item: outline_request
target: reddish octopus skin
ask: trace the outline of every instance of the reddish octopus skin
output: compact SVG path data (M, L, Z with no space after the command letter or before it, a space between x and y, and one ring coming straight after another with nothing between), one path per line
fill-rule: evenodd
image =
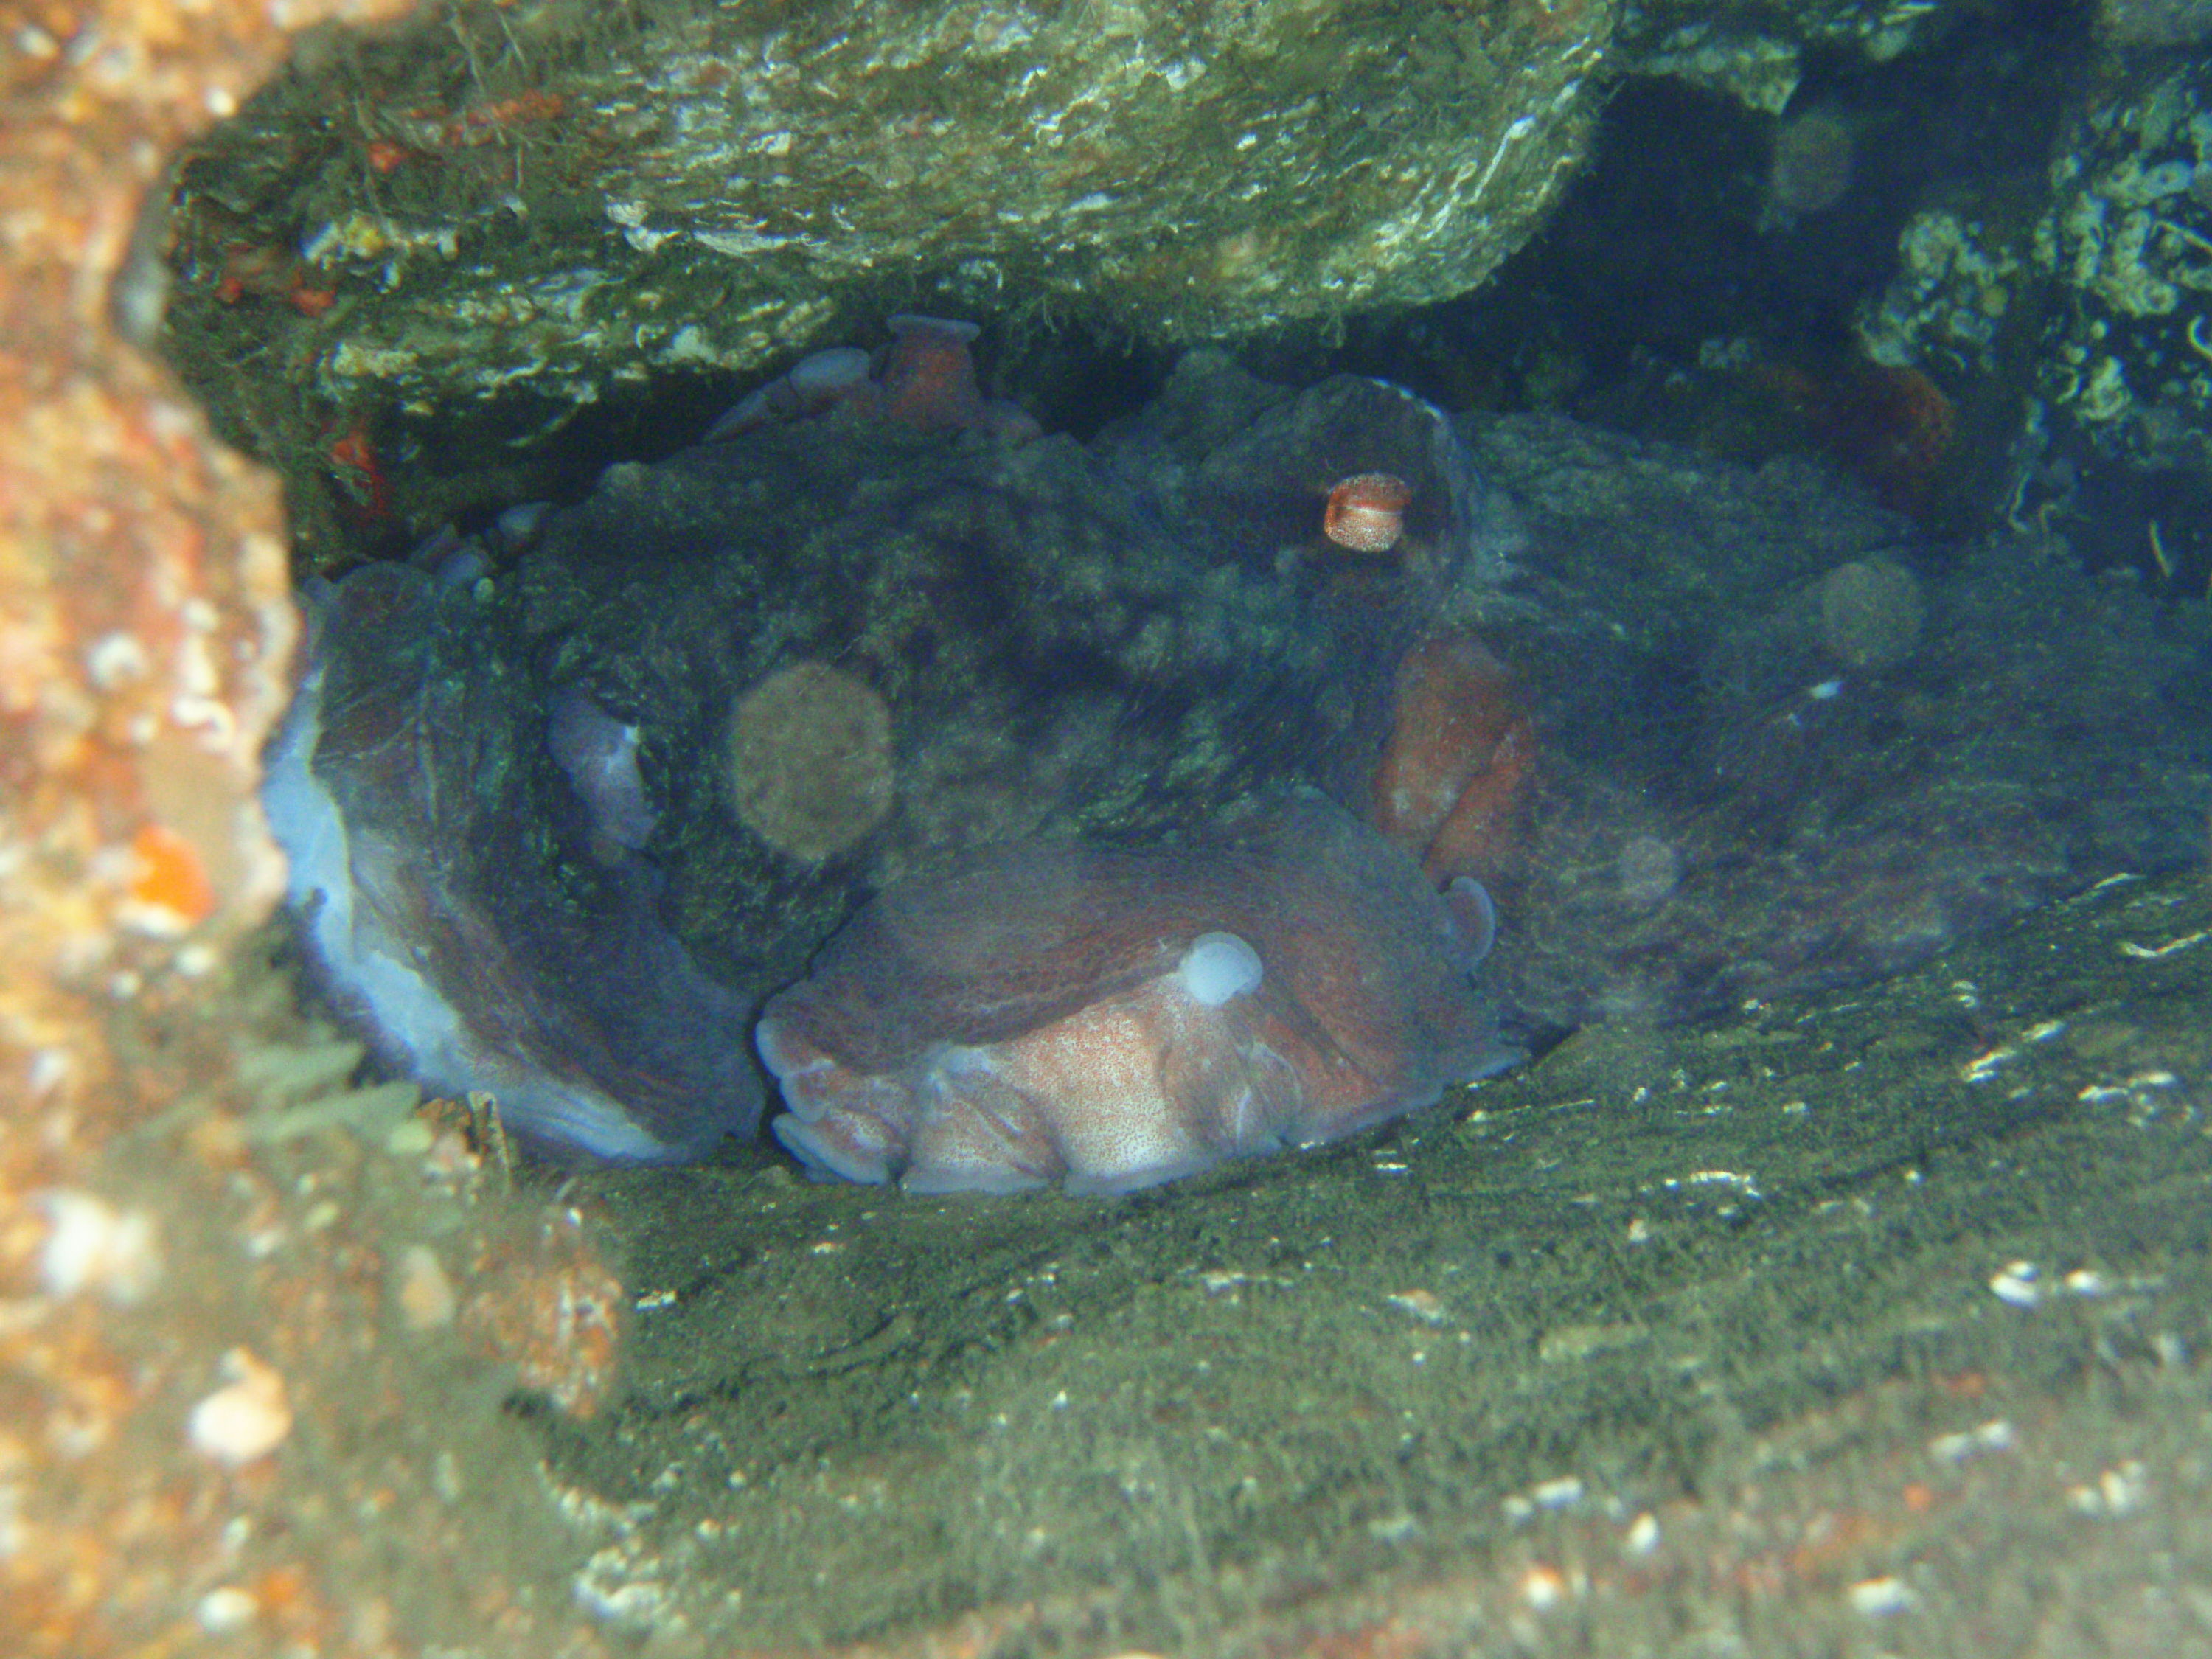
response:
M905 884L878 896L822 952L810 977L769 1001L756 1041L791 1110L773 1125L782 1144L819 1174L927 1190L1013 1190L1065 1180L1073 1190L1122 1190L1172 1179L1231 1158L1326 1142L1436 1101L1448 1085L1490 1073L1519 1057L1499 1042L1468 975L1486 939L1486 904L1472 882L1440 896L1409 858L1331 804L1302 800L1250 832L1175 849L1111 850L1072 844L996 849L946 879Z
M1537 750L1534 728L1522 709L1509 671L1473 634L1448 629L1425 637L1409 650L1399 666L1392 727L1374 773L1372 820L1384 837L1419 860L1433 881L1468 876L1493 885L1510 882Z
M839 417L881 422L927 433L983 430L1010 444L1025 443L1042 434L1036 421L1017 405L981 397L970 348L981 331L975 323L900 313L887 321L894 339L872 356L853 346L812 352L777 380L758 387L712 424L702 436L704 443L725 441L781 422Z

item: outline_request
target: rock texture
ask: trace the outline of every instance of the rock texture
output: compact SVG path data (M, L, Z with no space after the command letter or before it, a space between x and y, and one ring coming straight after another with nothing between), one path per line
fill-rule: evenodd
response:
M514 1652L599 1654L559 1576L583 1547L525 1518L541 1502L536 1454L497 1410L501 1378L520 1374L583 1412L610 1376L623 1300L580 1214L478 1187L479 1154L414 1121L388 1152L378 1144L416 1093L349 1087L362 1048L301 1024L289 986L246 943L283 882L252 797L262 732L283 706L293 633L276 481L214 441L186 394L141 349L163 301L148 191L162 198L166 157L200 124L251 94L288 46L278 21L369 20L390 5L212 3L188 14L164 0L117 0L10 13L0 88L0 1462L7 1468L0 1652L87 1658L223 1640L247 1652L298 1646L368 1656L478 1642L490 1605L557 1608L520 1617ZM386 1328L385 1254L415 1266L404 1339ZM460 1493L497 1508L512 1548L495 1567L471 1546L488 1510L455 1508Z
M1374 9L1302 0L1185 8L1135 0L1073 7L972 0L940 10L811 3L765 9L689 3L632 10L540 3L442 10L380 38L319 42L189 159L174 231L182 356L237 437L305 477L335 471L360 508L376 506L355 456L329 454L356 416L492 407L500 440L525 434L656 374L754 372L898 309L1085 320L1123 337L1170 342L1450 295L1475 286L1535 228L1573 168L1598 104L1595 70L1612 23L1612 0L1547 7L1511 0Z

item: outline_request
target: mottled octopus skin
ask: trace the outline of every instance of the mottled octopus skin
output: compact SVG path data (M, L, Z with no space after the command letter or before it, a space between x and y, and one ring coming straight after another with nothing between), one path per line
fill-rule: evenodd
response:
M711 445L782 421L823 419L835 416L882 421L927 433L981 428L1018 445L1041 434L1035 419L1012 404L982 398L969 349L981 331L973 323L902 313L888 319L893 343L872 355L851 346L812 352L776 380L757 388L709 426L702 440Z
M1021 1189L1063 1180L1074 1190L1124 1190L1189 1175L1224 1160L1323 1143L1437 1101L1447 1085L1494 1073L1520 1056L1502 1045L1468 975L1486 941L1487 902L1471 881L1440 896L1410 859L1332 804L1310 799L1285 806L1255 830L1189 847L1134 851L1066 844L996 849L947 878L906 883L879 895L823 950L808 978L769 1001L756 1040L790 1110L772 1124L783 1145L817 1173L927 1191Z
M752 1133L762 1093L743 1040L747 1006L700 973L656 913L654 872L626 845L649 831L650 808L629 750L635 738L581 693L558 700L550 732L545 709L499 697L471 624L468 597L404 564L366 565L313 599L303 682L264 759L264 808L289 861L288 897L307 959L331 1005L389 1068L440 1096L490 1095L507 1129L543 1152L626 1162L668 1162L699 1156L726 1135ZM522 851L523 838L541 831L489 808L477 778L547 747L577 793L550 829L602 868L585 900L560 904Z

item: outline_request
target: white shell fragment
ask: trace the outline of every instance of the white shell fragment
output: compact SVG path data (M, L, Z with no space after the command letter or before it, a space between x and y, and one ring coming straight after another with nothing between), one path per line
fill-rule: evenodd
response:
M160 1279L163 1260L155 1222L145 1210L119 1208L94 1194L74 1188L55 1188L37 1194L36 1202L45 1212L49 1230L37 1255L40 1280L46 1293L61 1298L94 1291L116 1305L130 1305L140 1300Z
M186 1436L193 1449L210 1459L234 1468L249 1463L273 1451L289 1434L294 1419L283 1375L242 1347L233 1347L224 1357L223 1370L232 1381L201 1400L190 1414Z

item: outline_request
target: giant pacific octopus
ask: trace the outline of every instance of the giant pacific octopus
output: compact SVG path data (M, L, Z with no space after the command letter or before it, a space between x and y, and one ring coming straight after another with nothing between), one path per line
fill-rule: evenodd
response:
M1336 805L1314 799L1279 806L1240 835L1139 851L1039 843L996 849L952 876L896 885L872 901L828 945L806 981L772 999L758 1026L759 1048L791 1111L773 1125L781 1141L811 1168L866 1182L900 1177L909 1188L1011 1189L1066 1178L1071 1187L1112 1189L1152 1184L1234 1158L1326 1142L1437 1101L1445 1086L1494 1073L1521 1056L1499 1041L1470 978L1495 930L1481 886L1462 876L1440 894L1411 860Z
M652 813L637 781L631 732L577 691L562 696L541 729L568 787L501 798L499 733L518 724L539 724L511 678L470 650L477 635L467 590L402 564L369 565L309 598L306 675L264 758L264 805L289 861L288 898L312 970L335 1008L364 1034L384 1065L441 1095L491 1094L509 1126L541 1148L625 1162L691 1158L758 1122L763 1092L743 1038L748 1008L732 991L704 975L656 915L657 874L634 850L652 831ZM516 844L547 836L571 849L569 902L550 903L505 855ZM446 642L473 663L456 671Z
M1443 628L1415 642L1399 664L1391 723L1373 779L1371 819L1385 837L1419 860L1431 877L1441 882L1468 876L1494 884L1510 872L1519 852L1537 744L1534 730L1504 665L1470 629Z
M759 1079L743 1057L753 1011L778 988L758 1040L793 1110L778 1132L816 1170L923 1185L1146 1184L1232 1156L1322 1141L1426 1103L1508 1055L1468 975L1488 945L1489 901L1472 878L1443 886L1324 793L1358 802L1391 698L1389 667L1468 556L1474 480L1449 422L1399 388L1352 379L1258 403L1183 456L1133 431L1120 450L1092 456L980 398L963 325L902 317L886 351L819 353L738 406L701 447L656 470L617 466L582 507L515 515L477 543L433 542L414 564L365 567L319 597L304 684L270 764L265 800L294 862L293 902L317 975L390 1066L438 1091L489 1091L525 1139L617 1160L684 1157L755 1123ZM1388 557L1352 557L1325 523L1334 480L1391 477ZM1185 382L1182 407L1217 421L1224 407L1202 380ZM1175 503L1160 468L1206 481L1202 501ZM744 508L780 482L793 505L764 518ZM732 650L732 616L775 617ZM803 984L806 958L858 907Z
M965 325L900 318L890 348L819 352L740 404L702 446L656 467L614 466L589 499L349 577L319 597L301 694L270 759L265 799L294 866L292 903L321 982L392 1067L441 1092L483 1089L540 1145L617 1160L689 1157L755 1127L763 1094L753 1042L787 1107L775 1134L815 1174L926 1188L1133 1187L1378 1124L1510 1061L1522 1039L1599 1018L1689 1018L1732 1000L1890 970L2070 886L2193 853L2212 787L2194 727L2165 715L2188 667L2120 598L2046 569L1913 575L1898 524L1846 492L1619 454L1623 442L1541 422L1473 428L1513 504L1481 489L1461 428L1406 391L1344 377L1296 394L1193 352L1152 404L1080 447L981 398ZM1823 572L1875 559L1888 592L1926 587L1924 635L1879 653L1821 636ZM2039 653L2072 607L2102 607L2094 672Z

